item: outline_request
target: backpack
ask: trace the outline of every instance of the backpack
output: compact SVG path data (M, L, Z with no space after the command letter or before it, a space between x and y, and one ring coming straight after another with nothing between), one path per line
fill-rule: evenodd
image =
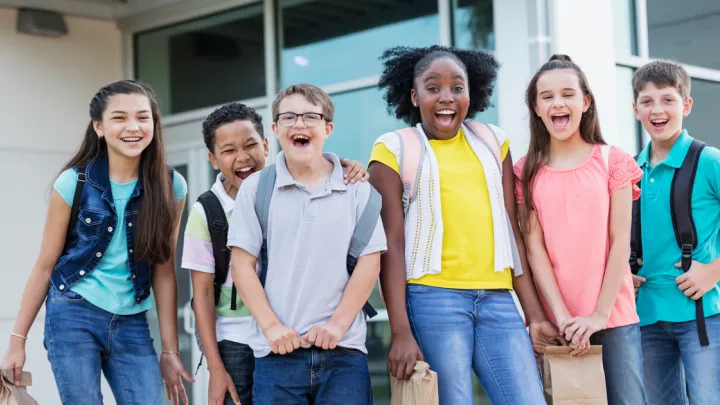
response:
M255 207L255 211L262 230L262 246L260 251L261 271L259 277L262 286L265 286L268 267L268 242L267 244L270 205L275 185L277 173L275 163L264 168L260 173L257 188ZM378 192L372 186L368 202L360 217L353 233L347 255L346 264L347 272L351 277L360 255L369 242L379 219L382 200ZM378 314L370 303L366 302L362 309L368 318L372 318Z
M411 202L415 200L417 196L417 187L419 180L421 167L427 153L425 144L421 137L424 136L413 127L410 127L394 131L399 135L400 145L399 163L400 175L404 187L409 190L409 197L407 200L403 199L404 210L406 215ZM487 125L477 122L472 122L468 121L463 123L472 133L479 137L490 150L496 161L502 174L502 159L501 146L493 130Z
M204 209L210 234L215 264L214 285L214 290L215 306L219 303L221 292L221 288L227 279L229 270L230 260L230 251L227 247L227 237L229 227L224 209L214 192L209 190L198 196L198 201ZM231 310L237 310L237 291L234 282L231 291Z
M670 197L670 205L671 215L676 241L682 252L681 261L683 272L687 272L690 268L692 261L692 253L698 242L696 230L692 213L692 193L700 155L706 144L694 138L680 168L675 170L671 184ZM631 237L631 252L629 261L633 275L637 274L640 268L637 259L642 257L641 208L640 199L633 201ZM700 342L701 346L708 346L709 342L705 322L702 298L696 301L696 318ZM637 161L639 155L634 158Z

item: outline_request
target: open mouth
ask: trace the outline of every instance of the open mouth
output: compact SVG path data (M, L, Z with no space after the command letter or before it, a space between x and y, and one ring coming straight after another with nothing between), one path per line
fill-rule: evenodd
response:
M140 137L127 137L125 138L121 138L122 141L126 143L132 144L136 144L140 142L142 138Z
M655 129L660 130L664 129L668 122L668 120L666 119L654 119L656 120L651 120L651 123Z
M302 148L306 147L310 145L310 141L309 137L306 136L301 134L299 134L291 136L292 145L298 148Z
M551 117L553 124L554 125L556 129L564 129L567 125L569 121L569 114L559 114Z
M238 179L243 180L250 176L250 175L256 171L255 167L253 166L247 166L249 167L245 167L238 169L237 168L234 172L235 175Z
M441 126L451 126L456 116L457 115L455 111L448 109L444 109L442 110L441 110L436 113L436 117Z

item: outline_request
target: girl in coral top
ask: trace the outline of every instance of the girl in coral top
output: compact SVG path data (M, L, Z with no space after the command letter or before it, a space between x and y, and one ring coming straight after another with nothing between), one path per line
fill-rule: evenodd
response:
M593 345L601 345L609 404L645 404L639 322L636 312L632 279L628 261L631 224L632 200L638 198L640 191L635 184L642 176L642 172L633 159L619 148L606 145L601 133L595 101L584 72L565 55L554 55L532 79L526 94L530 115L531 136L528 154L517 162L514 168L517 177L516 194L528 256L546 313L556 325L576 355L582 355Z

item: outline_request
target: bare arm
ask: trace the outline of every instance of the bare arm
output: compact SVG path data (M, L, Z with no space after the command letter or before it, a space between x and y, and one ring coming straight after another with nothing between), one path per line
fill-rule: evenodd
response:
M610 246L602 287L595 311L609 318L613 308L620 288L628 272L628 258L630 254L630 243L632 203L632 187L630 185L615 191L611 197L609 238Z
M393 169L382 163L374 161L369 164L370 183L381 194L383 202L381 211L381 215L387 239L387 251L381 257L380 283L389 318L392 337L392 346L388 357L387 368L389 373L399 379L409 379L412 375L415 364L418 360L424 360L423 355L411 332L406 305L406 277L404 227L404 216L402 200L403 186L399 175Z
M207 366L209 370L220 369L225 369L220 357L217 343L216 326L215 301L214 296L214 274L197 271L191 271L193 294L193 302L196 327L198 331L203 348L204 354L207 359Z
M257 258L243 249L234 246L232 250L231 269L234 283L241 298L257 322L266 338L273 353L286 354L300 347L300 339L296 331L282 324L272 309L256 271Z
M171 251L169 260L164 263L156 264L153 269L152 282L152 286L156 302L158 316L160 327L161 340L163 350L174 351L178 351L177 320L177 283L175 271L175 251L180 222L185 203L185 198L175 204L176 218L171 237Z
M54 189L51 194L39 255L26 283L17 318L12 332L23 336L27 336L47 295L49 282L52 271L64 249L71 208ZM25 363L25 346L26 340L15 336L11 336L8 350L0 364L0 368L14 369L16 383L19 383L20 375Z
M510 219L523 270L523 275L513 278L513 287L517 295L529 324L548 321L542 307L536 291L531 268L528 262L524 240L519 225L517 211L517 204L514 196L515 182L511 154L509 150L503 164L503 187L506 210Z

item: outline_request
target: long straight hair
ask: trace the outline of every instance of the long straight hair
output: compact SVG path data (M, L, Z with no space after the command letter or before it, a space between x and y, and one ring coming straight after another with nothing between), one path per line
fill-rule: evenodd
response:
M531 191L534 180L540 168L548 163L550 152L550 140L551 136L542 119L536 113L535 109L537 105L537 83L542 74L548 71L559 69L572 70L577 75L582 93L590 98L590 106L582 115L579 128L581 138L586 142L592 144L606 144L602 135L594 96L589 86L587 78L580 68L566 55L553 55L548 62L544 64L531 80L526 93L526 102L528 106L530 119L530 142L523 169L521 181L526 210L526 214L523 220L526 224L534 205Z
M109 100L113 96L120 94L137 94L146 96L150 102L154 128L153 140L141 153L140 174L144 187L141 199L135 237L137 259L154 263L162 263L169 260L172 251L171 244L176 242L171 240L172 233L177 214L176 214L171 181L167 165L159 109L155 93L147 86L131 80L123 80L108 84L100 89L91 100L89 108L90 121L88 125L82 142L78 151L65 165L62 169L85 167L93 161L107 153L107 145L105 139L99 137L92 123L101 121Z

